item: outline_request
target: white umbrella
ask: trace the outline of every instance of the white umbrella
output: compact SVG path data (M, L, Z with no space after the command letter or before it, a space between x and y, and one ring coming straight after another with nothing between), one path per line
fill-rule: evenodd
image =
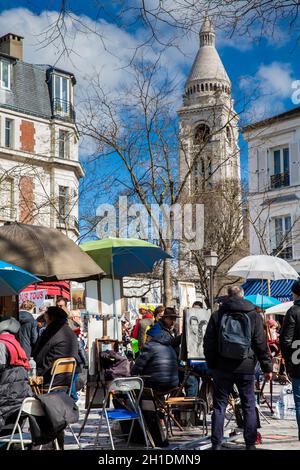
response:
M286 261L280 258L266 255L253 255L245 257L240 260L228 271L228 275L241 277L245 279L261 279L276 280L287 279L289 280L294 279L298 279L299 275L291 265Z
M284 302L275 306L269 308L265 310L265 314L268 315L285 315L288 309L293 306L293 302L291 301L287 302Z

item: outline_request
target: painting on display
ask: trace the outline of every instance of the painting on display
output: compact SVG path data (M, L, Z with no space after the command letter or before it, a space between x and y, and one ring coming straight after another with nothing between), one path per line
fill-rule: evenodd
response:
M201 360L205 360L204 352L203 347L203 340L210 316L210 310L203 309L199 308L189 308L185 309L184 316L184 325L186 348L187 355L187 359Z

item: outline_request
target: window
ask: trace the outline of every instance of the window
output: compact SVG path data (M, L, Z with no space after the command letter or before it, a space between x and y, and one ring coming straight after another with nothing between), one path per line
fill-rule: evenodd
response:
M199 124L196 129L195 131L194 138L194 144L201 144L205 143L210 142L210 128L205 124Z
M64 221L65 219L69 214L69 188L64 186L59 186L59 206L58 210L59 210L60 221Z
M273 167L274 169L273 174L271 177L271 188L277 188L285 186L289 186L290 182L289 167L289 147L284 147L286 148L277 149L273 151Z
M232 132L230 126L227 126L226 129L226 135L229 146L233 145L232 144Z
M14 182L12 178L6 177L8 178L0 178L0 220L12 220L15 218L14 199Z
M292 231L291 216L284 216L282 217L278 217L273 219L271 223L275 224L274 225L274 235L273 246L275 245L273 250L273 254L278 256L284 259L293 259L292 248Z
M0 82L1 88L8 89L10 89L10 64L7 60L3 60L3 58L0 62Z
M5 147L10 148L14 147L13 146L13 121L10 119L5 118Z
M60 129L59 132L59 158L63 158L64 159L68 158L68 153L69 139L68 132Z
M55 112L63 114L68 114L69 112L70 101L69 94L69 84L70 80L66 77L58 75L54 75L53 85L54 107Z

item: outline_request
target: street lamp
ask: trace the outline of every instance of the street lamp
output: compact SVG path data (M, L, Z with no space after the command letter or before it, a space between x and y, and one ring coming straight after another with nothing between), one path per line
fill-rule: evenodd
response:
M218 256L216 252L214 251L208 250L210 251L205 251L203 254L206 265L209 270L210 276L210 302L211 312L212 312L214 301L214 270L217 265L218 260Z

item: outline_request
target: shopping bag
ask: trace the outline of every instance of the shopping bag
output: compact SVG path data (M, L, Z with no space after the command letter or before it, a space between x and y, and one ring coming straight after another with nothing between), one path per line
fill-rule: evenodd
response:
M275 409L274 417L277 419L296 420L296 412L293 394L292 387L291 383L283 387L280 394L280 397L276 404Z

